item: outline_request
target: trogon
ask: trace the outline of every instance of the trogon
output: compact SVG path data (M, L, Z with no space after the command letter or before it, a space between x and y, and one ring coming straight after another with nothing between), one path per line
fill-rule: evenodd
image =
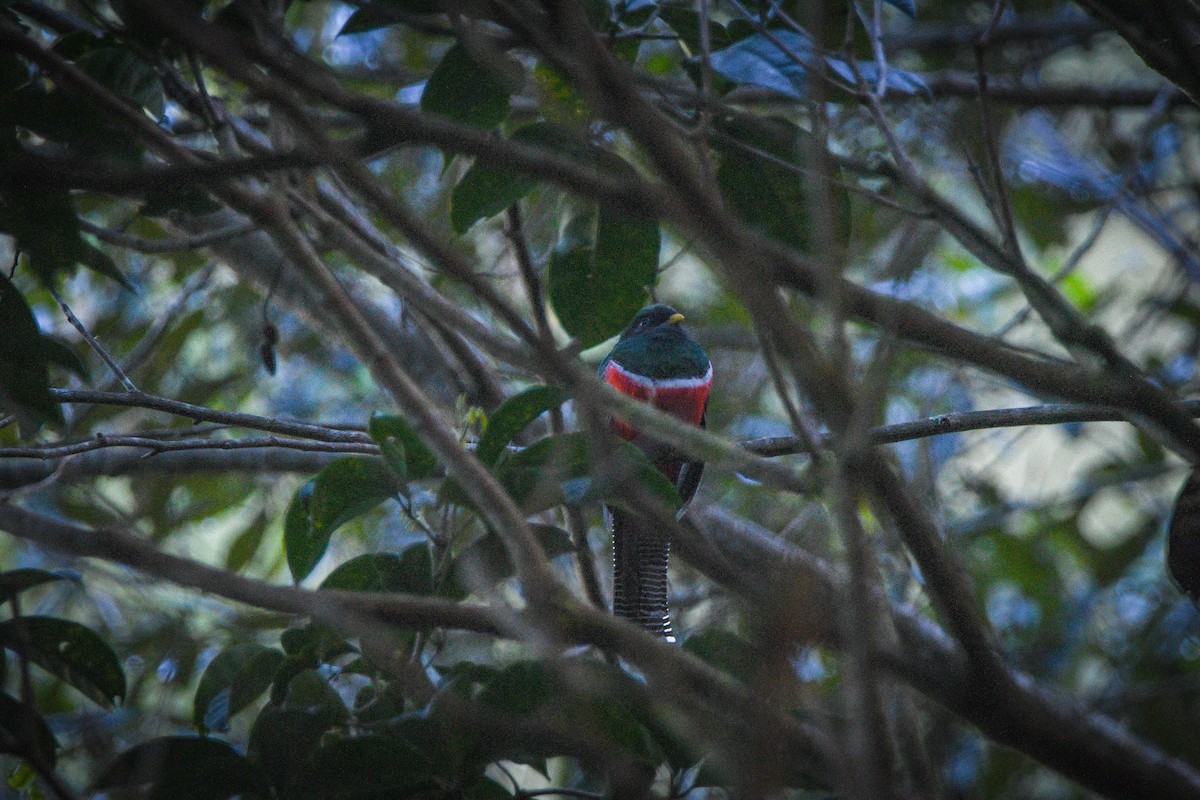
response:
M602 379L624 394L649 403L692 424L704 427L713 371L705 351L681 326L684 316L668 305L656 304L640 310L599 368ZM613 613L635 621L651 632L673 641L667 595L667 574L670 540L664 533L624 509L609 507L613 538L614 566ZM643 450L658 469L675 484L685 504L692 499L700 481L704 462L689 461L667 446L648 437L621 420L613 420L614 431Z

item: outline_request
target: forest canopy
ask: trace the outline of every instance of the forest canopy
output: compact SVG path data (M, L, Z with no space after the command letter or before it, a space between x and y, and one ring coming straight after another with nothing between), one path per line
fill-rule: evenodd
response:
M397 797L1200 798L1200 617L1185 592L1200 593L1200 480L1180 498L1168 576L1166 534L1179 489L1200 459L1200 293L1200 7L1193 0L1037 2L914 0L9 0L0 7L0 763L9 796L299 800ZM640 308L662 302L712 361L704 428L614 390L596 371ZM613 615L612 508L670 540L674 643ZM663 471L657 452L706 468L696 495Z

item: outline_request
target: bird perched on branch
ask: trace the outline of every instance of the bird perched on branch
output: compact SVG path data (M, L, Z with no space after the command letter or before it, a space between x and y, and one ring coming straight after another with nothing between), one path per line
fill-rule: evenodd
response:
M685 317L669 306L658 304L640 310L600 367L600 377L623 394L647 402L691 424L703 427L713 371L706 353L680 325ZM613 534L614 568L613 611L619 616L633 620L652 632L674 642L667 597L667 572L670 544L668 535L624 509L609 507ZM622 421L614 420L614 431L643 450L658 469L675 484L685 504L694 496L702 474L704 462L693 462Z
M1200 468L1196 468L1188 477L1180 491L1175 503L1168 529L1167 544L1167 566L1170 576L1182 591L1194 602L1200 602Z

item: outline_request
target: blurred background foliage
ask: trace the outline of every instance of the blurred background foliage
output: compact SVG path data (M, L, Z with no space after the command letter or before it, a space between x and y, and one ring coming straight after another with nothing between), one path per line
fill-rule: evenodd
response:
M803 174L813 154L811 54L819 41L832 74L886 84L881 107L899 146L945 200L982 227L990 227L986 130L993 131L1024 256L1159 385L1187 398L1197 382L1200 146L1197 109L1111 30L1072 2L1023 2L1003 12L985 59L994 94L990 123L980 117L973 45L993 14L991 4L938 0L828 5L816 18L806 3L708 2L710 55L705 65L695 3L591 0L587 10L611 51L668 105L704 84L738 115L713 114L708 144L726 205L749 224L793 249L826 257L851 280L1032 352L1067 355L1012 281L976 260L881 170L889 147L865 104L823 85L827 143L838 164L824 245ZM26 155L101 168L144 166L149 156L128 128L19 52L0 49L0 158L14 167L0 186L0 252L10 295L1 308L0 492L7 502L89 526L120 528L173 553L269 582L461 597L487 594L483 573L516 598L496 536L447 490L402 421L373 440L401 444L388 467L364 457L308 483L339 455L314 451L288 466L234 460L253 451L215 449L171 454L98 448L64 459L37 460L18 451L121 435L223 441L244 435L232 427L102 402L62 403L48 389L120 391L121 383L63 315L56 293L143 393L195 405L360 430L391 401L329 331L299 276L259 257L248 237L161 253L155 247L237 222L203 188L182 182L135 196L19 179ZM603 661L570 655L597 686L621 685L613 694L557 694L539 648L462 630L412 634L390 646L410 654L436 696L432 705L369 642L168 584L108 560L76 558L4 536L0 563L57 577L18 593L22 616L72 621L95 633L45 631L85 652L28 675L66 784L105 790L139 783L128 747L160 747L153 757L226 775L193 792L187 774L163 776L159 796L448 796L501 797L550 785L603 793L612 787L574 752L492 750L436 714L436 698L452 696L512 715L550 703L655 768L660 797L718 783L637 708L639 684ZM1200 620L1163 574L1163 531L1184 463L1126 422L1077 422L936 436L889 446L967 569L979 604L1011 662L1191 765L1200 764ZM508 208L518 203L522 232L549 299L549 323L559 343L579 339L584 361L597 364L622 326L651 296L679 308L715 363L708 429L741 441L793 432L746 310L683 232L435 147L409 146L373 155L369 169L432 230L453 240L502 295L528 306ZM435 2L196 2L198 12L236 28L265 13L302 52L328 66L347 89L578 158L614 175L647 171L645 157L620 130L605 126L554 66L528 49L473 48ZM197 99L197 77L244 140L276 142L289 134L252 90L158 34L132 3L11 2L0 17L107 87L190 149L224 152ZM326 262L387 328L383 332L467 442L498 420L497 401L542 382L535 369L477 358L490 377L475 376L414 310L336 249ZM920 701L926 745L950 798L1084 797L1087 792L1012 749L994 743L935 702ZM881 387L882 423L1041 402L1008 380L918 349L900 347ZM735 674L759 631L752 610L678 559L671 576L677 627L686 647ZM719 505L836 562L843 546L822 506L822 494L786 496L730 471L709 470L698 503ZM839 657L814 644L795 651L793 707L827 715L845 671ZM894 533L877 524L871 530L891 598L928 610L921 579ZM492 327L492 311L403 240L389 245L446 296ZM550 500L533 516L557 570L577 587L564 511ZM3 732L24 739L20 632L8 632ZM24 758L0 755L10 795L42 796ZM853 369L888 345L873 327L848 325ZM582 506L597 564L606 564L609 542L595 501ZM820 331L831 319L812 299L788 297L791 313ZM320 109L331 136L351 138L355 126L338 110ZM314 191L300 172L263 178L304 194ZM881 70L868 32L877 16L889 65ZM513 441L526 446L549 429L544 415ZM826 796L820 782L798 781L800 796Z

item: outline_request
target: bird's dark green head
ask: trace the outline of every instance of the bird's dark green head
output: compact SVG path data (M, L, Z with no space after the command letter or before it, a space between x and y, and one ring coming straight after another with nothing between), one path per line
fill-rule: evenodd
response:
M665 326L670 326L664 330L673 328L681 334L683 330L677 326L685 319L683 315L670 306L663 304L655 304L644 308L637 313L620 337L623 340L627 338L648 332L652 329Z
M656 379L688 378L704 376L709 368L709 361L702 347L689 337L681 324L685 316L666 304L655 304L640 310L624 332L601 368L601 374L610 359L633 373Z

